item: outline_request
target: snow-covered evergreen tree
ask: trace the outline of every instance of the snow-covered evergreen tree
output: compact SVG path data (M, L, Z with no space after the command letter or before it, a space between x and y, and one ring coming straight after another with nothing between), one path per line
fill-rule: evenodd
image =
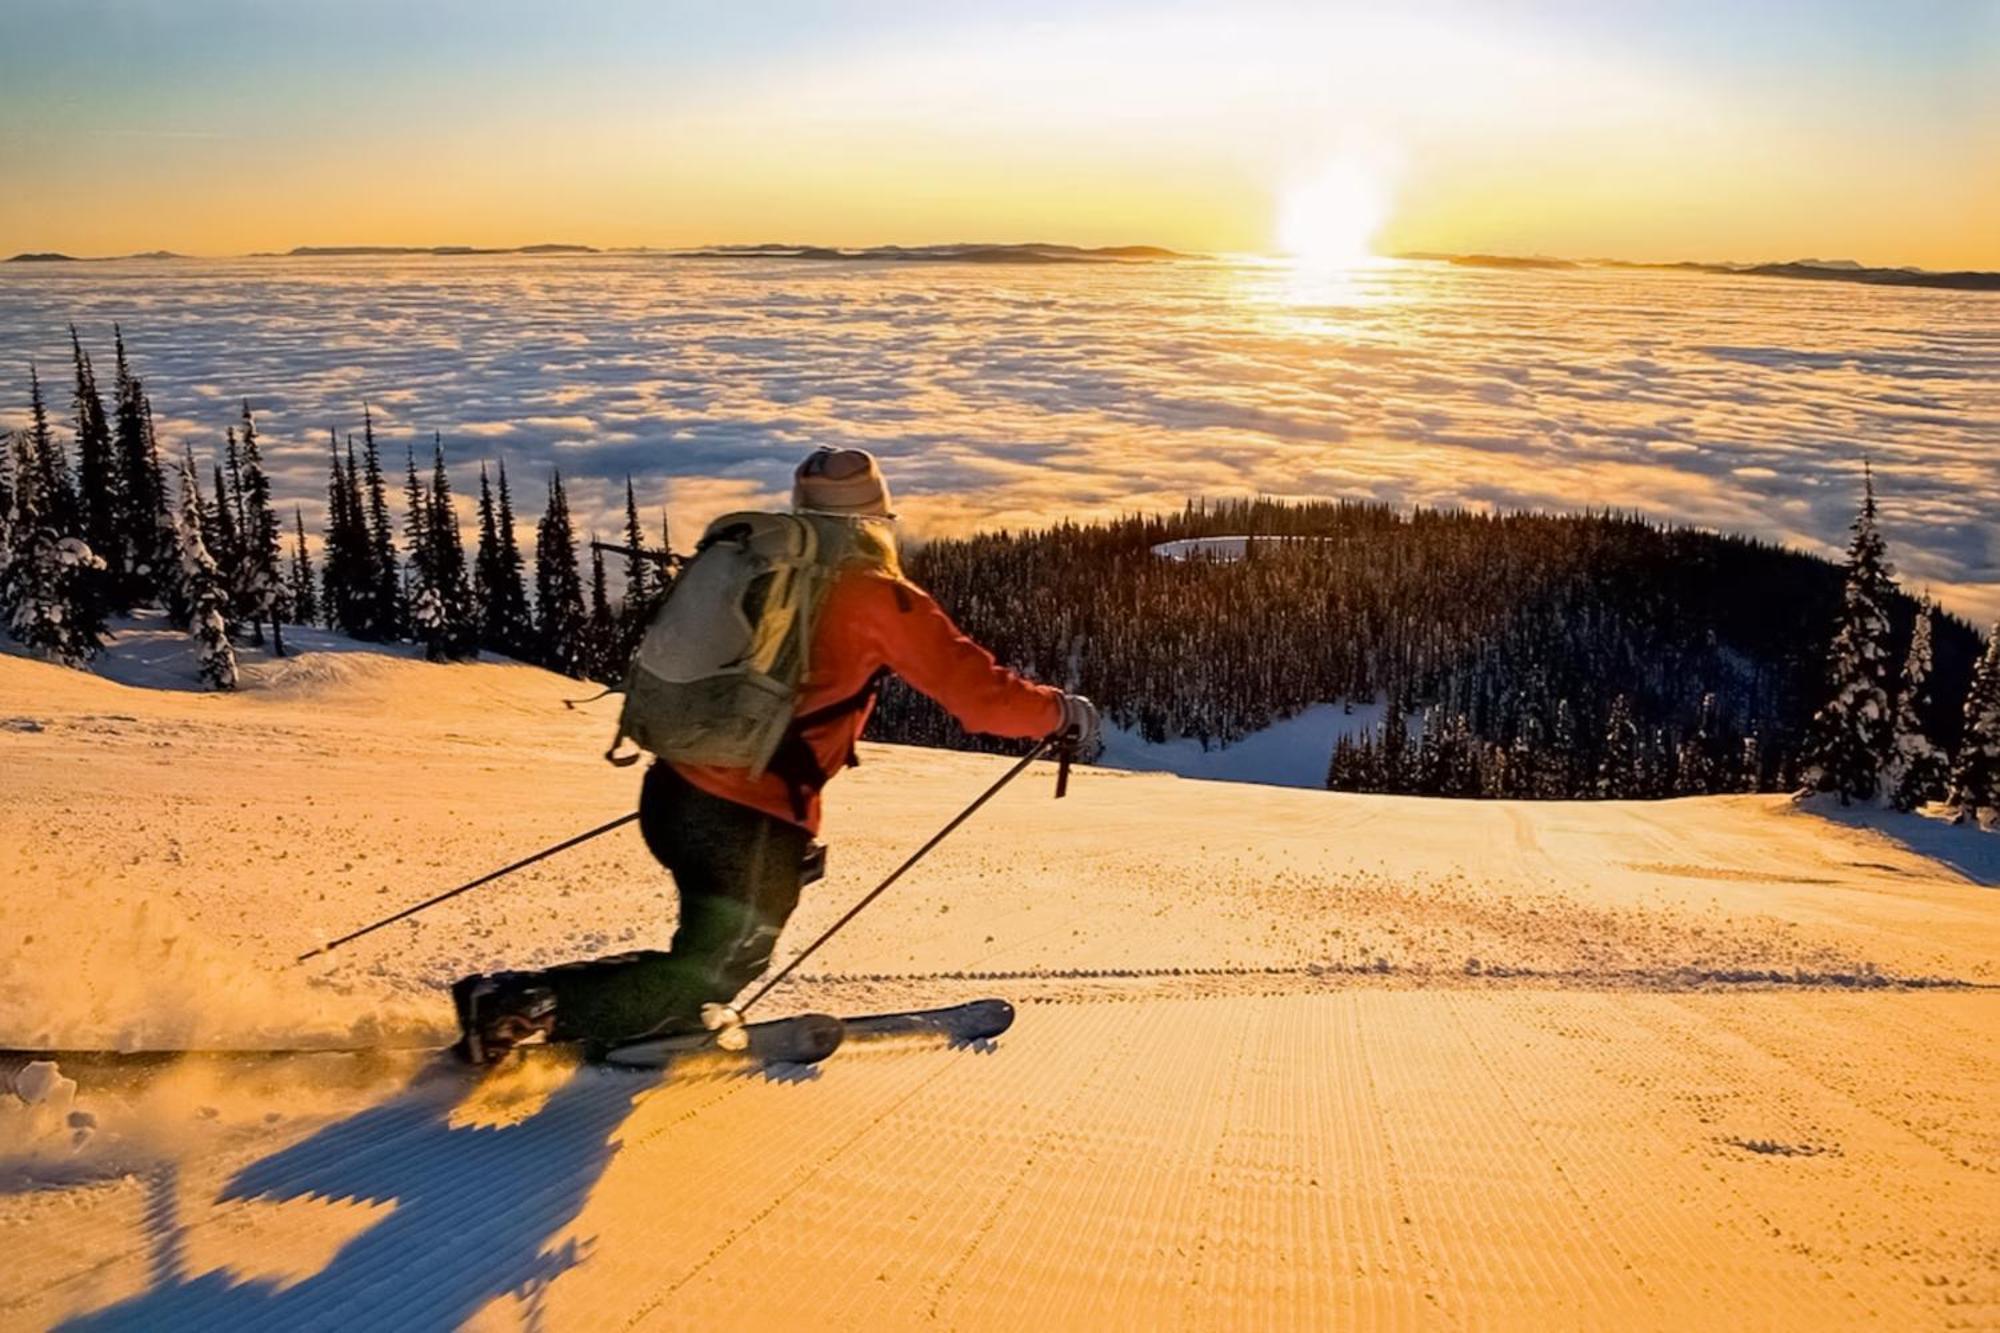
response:
M1640 795L1643 781L1640 736L1628 698L1620 694L1613 702L1609 713L1597 779L1597 795L1606 799L1629 799Z
M1991 825L2000 820L2000 623L1996 623L1977 665L1964 704L1964 723L1948 796L1957 821Z
M0 587L0 608L8 634L42 658L66 665L82 666L100 651L104 632L102 580L106 565L77 533L59 522L68 485L66 464L46 431L44 418L36 422L40 428L16 437L17 453L3 583ZM81 520L73 505L67 509L71 525Z
M91 359L83 350L74 324L70 328L75 376L74 406L77 448L77 485L82 524L71 534L82 539L106 566L107 578L97 581L100 595L109 600L124 580L121 529L124 513L121 478L104 404L96 383Z
M434 584L443 610L447 655L455 660L476 657L478 650L477 613L467 573L465 553L440 437L434 434L434 468L427 498Z
M1737 759L1733 790L1745 793L1755 792L1761 789L1762 765L1761 745L1755 732L1743 737Z
M1557 702L1552 749L1542 757L1535 795L1541 799L1565 799L1574 794L1574 784L1579 762L1579 738L1572 708L1568 697L1562 697Z
M193 599L182 566L180 504L171 501L163 505L161 516L167 524L165 538L154 546L160 554L158 581L162 603L170 625L177 630L187 631L192 627ZM191 449L184 446L183 456L172 474L162 473L162 484L171 488L171 496L178 499L187 487L193 485L198 474ZM197 489L195 501L197 517L204 512Z
M1445 794L1457 797L1474 797L1481 794L1482 780L1481 768L1482 746L1472 731L1468 716L1463 712L1453 712L1448 721L1446 733L1447 749L1447 785Z
M182 583L190 602L189 632L194 642L200 678L215 690L233 690L238 682L238 667L225 608L228 601L222 574L207 546L203 530L204 509L191 466L182 469L178 526L178 553Z
M235 426L225 430L226 487L218 485L216 503L226 506L229 524L234 532L236 544L228 560L218 562L225 577L233 581L244 554L242 546L247 536L248 526L244 501L244 480L241 452ZM241 603L238 598L239 617Z
M301 508L295 504L295 544L291 557L288 575L288 596L292 618L300 625L311 626L319 623L319 600L317 579L307 547Z
M1932 605L1924 604L1919 609L1903 671L1895 718L1891 751L1878 787L1883 798L1895 809L1908 812L1944 796L1949 775L1949 761L1929 737L1926 718L1931 709L1930 680L1932 669Z
M325 622L328 628L351 633L354 622L351 614L356 583L353 567L349 562L345 537L349 529L345 489L337 438L330 429L329 434L330 467L327 488L327 520L322 534L323 542L320 569L320 593Z
M618 659L620 639L619 625L610 603L603 553L594 534L591 541L592 569L590 600L586 634L586 676L609 684L622 678L624 662Z
M434 440L434 469L428 488L419 479L411 452L407 488L409 518L406 531L411 553L408 592L412 630L431 661L448 661L476 654L475 630L462 542L443 458L441 440Z
M281 538L251 410L246 399L242 406L240 447L235 456L241 527L239 564L232 577L239 614L249 622L252 645L262 645L262 621L271 624L273 654L283 656L282 622L290 615L288 589L281 570Z
M351 437L347 443L344 465L339 443L329 431L328 517L325 530L321 574L321 611L328 627L357 638L372 638L375 624L373 610L377 582L372 569L372 549L365 503Z
M31 488L37 519L58 531L74 533L80 530L82 520L74 482L71 476L65 451L50 430L45 402L35 365L30 362L30 394L31 422L16 479L17 495L28 494Z
M1894 592L1892 573L1880 532L1871 472L1864 472L1864 500L1852 527L1842 610L1830 652L1829 697L1811 722L1805 755L1804 784L1807 790L1836 792L1843 802L1872 799L1878 792L1881 773L1890 756L1893 721L1890 708L1889 609Z
M113 414L113 451L118 472L122 509L118 524L122 550L117 565L124 578L115 595L116 605L129 606L144 602L168 604L173 525L151 412L141 380L131 372L121 330L114 324L116 375Z
M59 535L45 525L26 525L11 539L8 600L9 634L45 659L69 666L83 666L102 649L103 621L89 605L97 600L97 580L106 567L81 538Z
M414 576L415 587L421 587L432 579L434 560L430 539L430 516L428 500L414 463L414 445L406 447L406 469L404 537L408 568Z
M537 609L541 663L555 671L581 678L586 672L587 622L573 530L566 498L559 472L551 471L547 509L537 528L536 567Z
M159 599L171 625L182 630L188 628L191 606L178 559L178 520L175 508L166 498L169 483L165 471L160 471L162 500L155 514L156 535L150 547ZM157 462L158 452L149 406L146 425L149 449Z
M229 482L228 494L233 503L231 515L239 534L247 531L248 525L246 511L243 504L244 480L241 451L234 426L225 431L226 444L225 457L227 465Z
M1722 758L1716 751L1716 738L1720 728L1716 695L1711 692L1704 694L1698 711L1696 727L1693 733L1683 738L1679 748L1674 786L1676 794L1685 795L1709 794L1721 789Z
M1380 755L1377 764L1383 791L1401 791L1408 764L1408 723L1403 699L1399 692L1391 691L1387 697L1381 729Z
M1446 760L1442 745L1444 725L1442 706L1435 704L1425 705L1420 715L1420 728L1413 747L1408 756L1408 775L1412 792L1422 795L1437 795L1442 793L1445 784Z
M652 562L645 556L645 540L638 515L632 477L628 474L626 485L626 508L625 543L627 548L625 566L624 608L629 616L636 608L641 614L652 596Z
M1360 791L1369 789L1358 772L1354 756L1356 747L1353 738L1344 733L1336 737L1329 756L1324 786L1330 790Z
M233 426L226 432L230 467L227 473L219 460L212 465L212 493L203 501L202 520L204 541L222 579L223 604L221 611L232 637L239 631L241 618L234 575L241 562L240 503L231 485L230 473L240 472L240 462L235 457L234 430Z
M498 547L492 603L485 610L493 647L524 662L535 660L538 635L525 581L525 563L519 546L510 488L503 458L497 464L497 501L496 524Z
M395 545L392 521L386 496L386 484L372 427L372 411L364 403L363 470L361 479L354 478L350 443L350 483L356 496L362 495L362 480L366 487L365 523L368 543L368 632L364 637L388 643L400 637L407 620L403 597L402 564Z
M418 478L412 446L406 446L405 542L408 553L407 577L404 586L411 637L424 645L427 660L441 662L449 659L450 626L444 601L436 582L436 556L433 543L429 497Z
M619 672L636 650L656 601L655 570L664 575L665 566L645 554L645 535L640 523L632 479L628 474L626 486L626 515L624 538L627 549L624 566L625 584L618 612L617 665Z
M482 646L498 649L497 637L490 615L496 600L500 581L497 518L489 474L483 461L480 467L480 490L477 505L477 530L472 571L472 597L477 619L478 640Z
M409 586L408 599L411 628L416 641L424 645L426 661L443 662L450 659L446 644L451 634L443 601L436 588L427 582L413 577Z
M1532 798L1537 794L1538 772L1542 756L1547 752L1548 744L1540 710L1532 700L1522 700L1519 706L1514 736L1506 751L1504 770L1496 770L1493 775L1499 784L1494 789L1495 794L1513 797Z

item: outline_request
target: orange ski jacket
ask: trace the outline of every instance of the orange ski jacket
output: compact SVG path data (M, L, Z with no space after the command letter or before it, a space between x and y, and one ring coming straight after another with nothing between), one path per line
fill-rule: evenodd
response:
M797 732L811 755L813 771L801 792L774 766L753 779L745 769L683 764L672 765L689 783L707 792L817 832L821 816L820 787L850 759L875 702L870 686L885 667L943 706L969 731L1013 738L1039 738L1057 730L1062 717L1061 690L1031 682L1000 665L990 653L966 636L928 594L908 581L874 568L853 567L839 573L822 606L794 716L807 721ZM813 719L823 709L832 716Z

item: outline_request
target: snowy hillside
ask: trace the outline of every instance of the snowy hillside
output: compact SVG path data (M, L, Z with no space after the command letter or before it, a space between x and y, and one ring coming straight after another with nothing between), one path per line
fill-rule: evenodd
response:
M1058 805L1046 768L1010 788L769 1001L847 1011L1002 993L1021 1006L1018 1024L989 1051L911 1045L842 1051L809 1076L696 1067L655 1076L540 1063L479 1083L410 1054L177 1067L137 1080L74 1067L0 1098L0 1324L140 1327L700 1327L1990 1326L2000 1318L2000 1143L1991 1109L2000 1097L2000 838L1913 819L1797 809L1776 796L1642 803L1449 802L1275 789L1088 768ZM637 775L601 762L611 702L565 711L576 683L512 663L443 667L377 653L317 651L251 669L239 696L147 688L0 656L0 1043L144 1045L443 1039L450 1021L440 988L457 973L665 943L674 926L670 884L628 828L301 967L302 949L631 808ZM831 875L808 891L780 954L820 929L1001 771L1000 758L873 745L830 792Z
M200 677L194 646L187 632L172 628L157 608L139 608L131 618L112 618L104 649L90 665L90 673L120 685L153 690L200 691L207 689ZM332 656L359 655L387 660L422 661L424 652L417 645L364 643L334 631L288 624L283 627L287 657L274 657L268 649L235 645L242 670L241 688L251 692L284 687L324 676L330 670L346 669L329 665ZM32 656L19 642L0 636L0 655L30 660ZM366 664L348 663L345 668L368 670Z
M1340 736L1371 735L1379 728L1384 710L1380 703L1360 705L1319 704L1232 743L1204 746L1192 737L1151 743L1132 730L1110 725L1105 728L1105 749L1097 762L1105 767L1144 772L1170 773L1185 777L1324 790L1329 758Z

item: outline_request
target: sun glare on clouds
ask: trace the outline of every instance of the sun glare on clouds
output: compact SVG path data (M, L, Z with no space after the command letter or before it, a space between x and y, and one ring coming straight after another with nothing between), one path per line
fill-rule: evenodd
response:
M1376 259L1371 245L1390 215L1389 191L1383 173L1353 154L1326 159L1315 170L1288 183L1279 196L1275 231L1278 248L1301 265L1324 269L1352 267L1371 263Z

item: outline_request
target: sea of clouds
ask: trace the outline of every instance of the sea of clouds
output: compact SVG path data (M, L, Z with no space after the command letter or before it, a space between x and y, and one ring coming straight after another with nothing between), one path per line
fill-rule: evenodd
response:
M0 429L27 421L27 362L38 362L59 418L69 416L68 325L74 321L108 383L112 323L120 323L173 457L186 445L205 461L247 397L285 501L302 501L310 528L322 513L328 433L358 432L364 400L398 469L408 443L424 458L439 431L462 496L476 487L478 461L506 458L524 523L538 512L548 469L561 468L583 526L615 531L628 473L650 518L667 506L681 546L718 509L779 501L795 460L817 444L865 446L883 455L906 523L919 534L1174 506L1190 495L1354 496L1410 504L1626 509L1836 552L1855 509L1864 458L1874 465L1893 553L1907 582L1984 621L2000 612L2000 296L1610 269L1498 271L1419 262L1319 276L1251 263L1023 266L688 259L606 255L111 262L0 268Z

